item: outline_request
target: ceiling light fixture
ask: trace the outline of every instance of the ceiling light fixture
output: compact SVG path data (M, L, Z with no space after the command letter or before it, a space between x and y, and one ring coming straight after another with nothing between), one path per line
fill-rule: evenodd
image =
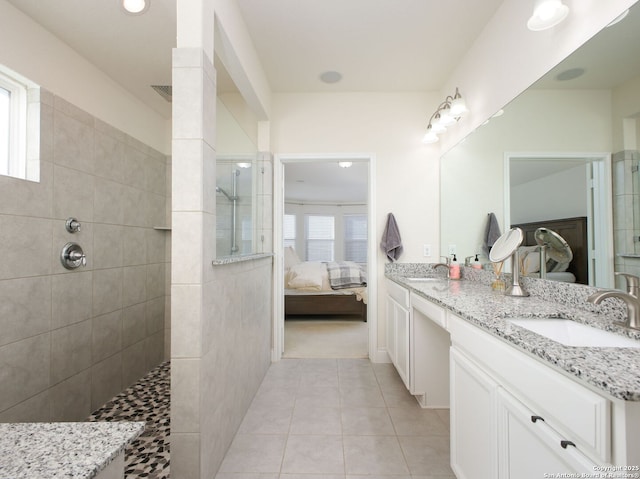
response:
M426 144L438 142L439 138L438 135L445 132L447 127L454 124L469 111L464 100L460 94L457 87L453 96L447 96L432 115L428 124L426 134L421 141Z
M350 161L340 161L339 160L338 165L343 168L348 168L352 166L352 162Z
M128 14L137 15L145 13L149 8L150 4L150 0L121 0L122 6Z
M551 28L561 22L568 16L569 8L561 2L563 0L535 0L533 14L527 22L527 27L533 31L539 31Z

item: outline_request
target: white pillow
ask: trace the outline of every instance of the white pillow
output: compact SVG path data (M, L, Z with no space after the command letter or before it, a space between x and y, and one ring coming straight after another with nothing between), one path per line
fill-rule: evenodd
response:
M536 273L540 271L540 252L530 252L525 255L523 262L523 274L527 275L532 273Z
M539 272L540 268L540 254L538 250L538 246L520 246L518 250L523 271L522 270L522 274L527 275L533 273Z
M294 265L301 263L301 261L293 247L289 246L284 249L284 266L285 270L290 269Z
M326 277L326 266L324 263L316 262L302 262L292 266L289 271L287 287L293 289L302 289L319 291L322 290L323 282L323 272Z

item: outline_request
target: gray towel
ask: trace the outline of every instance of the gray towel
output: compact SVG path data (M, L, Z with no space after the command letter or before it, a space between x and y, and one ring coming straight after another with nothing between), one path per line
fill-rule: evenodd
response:
M391 262L397 261L403 251L402 241L400 234L394 215L390 212L387 218L387 222L383 233L380 245L381 248Z
M490 250L493 246L496 241L501 235L500 228L496 217L494 213L489 213L484 238L483 249L484 253L488 256Z

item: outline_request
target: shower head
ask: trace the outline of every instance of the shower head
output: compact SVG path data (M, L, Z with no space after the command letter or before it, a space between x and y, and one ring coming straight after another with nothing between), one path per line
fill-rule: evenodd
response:
M229 195L225 190L218 186L216 186L216 192L221 193L230 201L233 201L237 199L237 197Z

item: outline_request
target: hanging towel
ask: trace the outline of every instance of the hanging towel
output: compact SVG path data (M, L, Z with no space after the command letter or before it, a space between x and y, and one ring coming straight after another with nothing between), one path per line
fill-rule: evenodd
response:
M397 261L403 251L402 241L400 234L394 215L390 212L387 218L387 222L383 233L380 245L381 248L391 262Z
M483 252L488 256L490 250L493 246L496 241L501 235L500 228L496 217L494 213L489 213L484 237Z

